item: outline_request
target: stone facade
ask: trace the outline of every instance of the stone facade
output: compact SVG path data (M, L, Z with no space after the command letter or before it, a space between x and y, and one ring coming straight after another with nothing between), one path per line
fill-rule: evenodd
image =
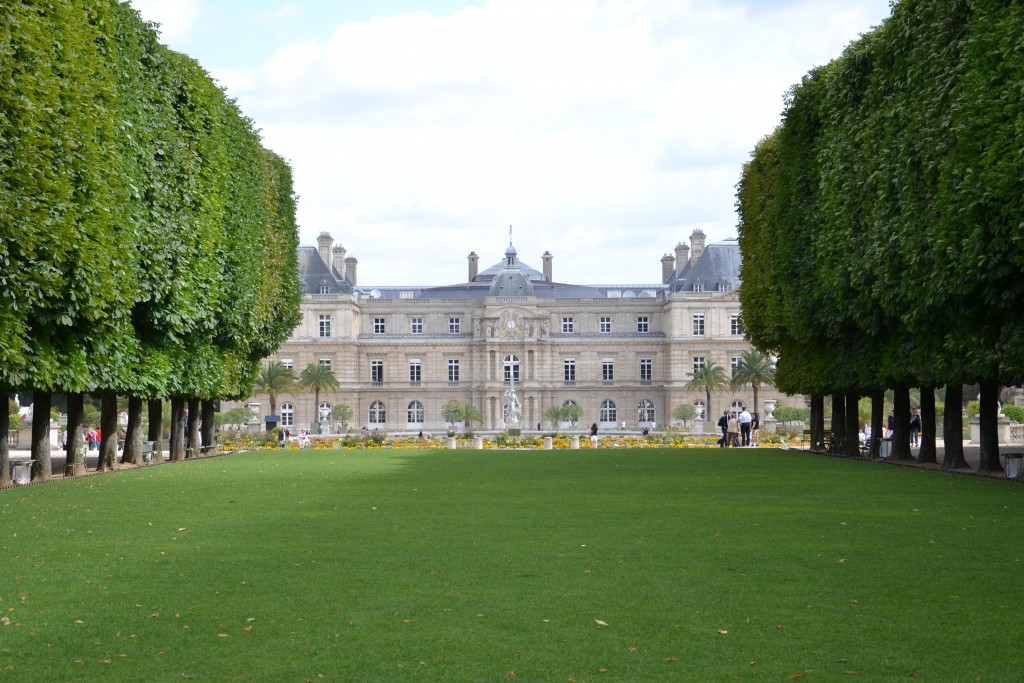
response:
M473 404L482 412L484 430L501 430L504 394L513 378L522 407L524 431L553 428L542 416L546 408L572 401L582 407L581 427L597 421L602 430L667 425L674 406L687 401L703 408L704 392L686 390L695 363L713 361L729 369L749 346L741 332L738 294L740 257L736 240L706 246L703 232L695 231L688 246L681 244L661 259L661 283L644 285L576 285L554 282L552 254L542 254L542 272L522 263L510 243L503 260L480 272L478 255L469 254L467 282L443 287L366 287L356 284L356 261L324 233L315 247L300 247L300 267L304 290L303 321L274 357L300 372L310 363L329 364L340 385L337 391L321 394L321 404L348 404L355 412L351 426L392 432L439 432L446 428L440 409L450 400ZM317 414L312 391L277 397L282 421L294 429L311 426ZM712 396L711 415L713 422L724 408L753 401L750 387ZM758 394L763 414L764 401L783 398L774 388L765 387ZM250 398L267 409L267 396Z

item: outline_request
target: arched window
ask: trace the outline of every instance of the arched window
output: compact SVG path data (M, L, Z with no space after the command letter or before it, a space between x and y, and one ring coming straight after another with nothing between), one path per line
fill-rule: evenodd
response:
M294 425L294 405L290 403L283 403L281 406L281 422L282 426L290 427Z
M318 418L320 422L329 423L332 419L332 405L328 402L323 402L319 404L318 413Z
M617 418L616 407L614 402L610 400L606 400L601 403L600 410L600 422L616 422Z
M705 405L703 401L697 400L693 404L697 411L697 419L702 420L706 419L705 416Z
M734 400L731 404L731 410L737 413L743 411L743 402L738 400Z
M411 424L422 424L424 421L424 415L425 413L423 404L419 400L415 400L410 402L407 409L407 422Z
M655 422L655 408L653 402L647 399L644 399L639 402L638 409L638 422Z
M384 404L379 401L375 401L369 406L368 421L371 424L377 425L384 424L386 420L386 413Z
M503 359L503 376L504 382L509 383L513 381L518 384L520 381L520 375L519 370L520 362L518 356L510 354Z

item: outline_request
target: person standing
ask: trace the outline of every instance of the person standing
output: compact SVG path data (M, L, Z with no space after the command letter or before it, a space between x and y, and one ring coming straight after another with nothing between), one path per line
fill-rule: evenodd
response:
M727 440L728 438L728 432L729 412L725 410L717 423L722 432L722 436L718 443L719 447L725 447L729 445Z
M919 437L922 427L921 417L917 408L914 408L911 412L910 428L911 438L911 445L915 447L919 446Z
M738 418L739 422L741 436L742 446L747 447L751 445L751 428L752 416L750 412L744 407L740 413Z
M591 447L597 448L597 439L598 427L595 421L590 428L590 437Z
M756 448L759 444L759 438L760 420L758 412L752 412L751 429L751 437L752 445Z
M729 415L727 420L728 438L728 445L732 447L740 445L739 436L740 432L739 421L736 413L734 412Z

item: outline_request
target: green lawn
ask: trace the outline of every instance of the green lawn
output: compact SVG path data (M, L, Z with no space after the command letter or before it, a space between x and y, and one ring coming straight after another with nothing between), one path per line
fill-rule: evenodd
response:
M293 452L243 454L0 491L0 681L217 681L250 680L616 681L851 680L1011 681L1024 676L1024 486L1011 482L773 450L600 450L542 452L405 451Z

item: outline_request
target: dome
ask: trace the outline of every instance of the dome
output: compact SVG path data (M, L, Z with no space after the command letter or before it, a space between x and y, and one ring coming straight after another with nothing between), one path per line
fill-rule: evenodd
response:
M490 295L495 296L532 296L534 293L533 284L525 273L517 269L506 268L498 273L494 278L490 286Z

